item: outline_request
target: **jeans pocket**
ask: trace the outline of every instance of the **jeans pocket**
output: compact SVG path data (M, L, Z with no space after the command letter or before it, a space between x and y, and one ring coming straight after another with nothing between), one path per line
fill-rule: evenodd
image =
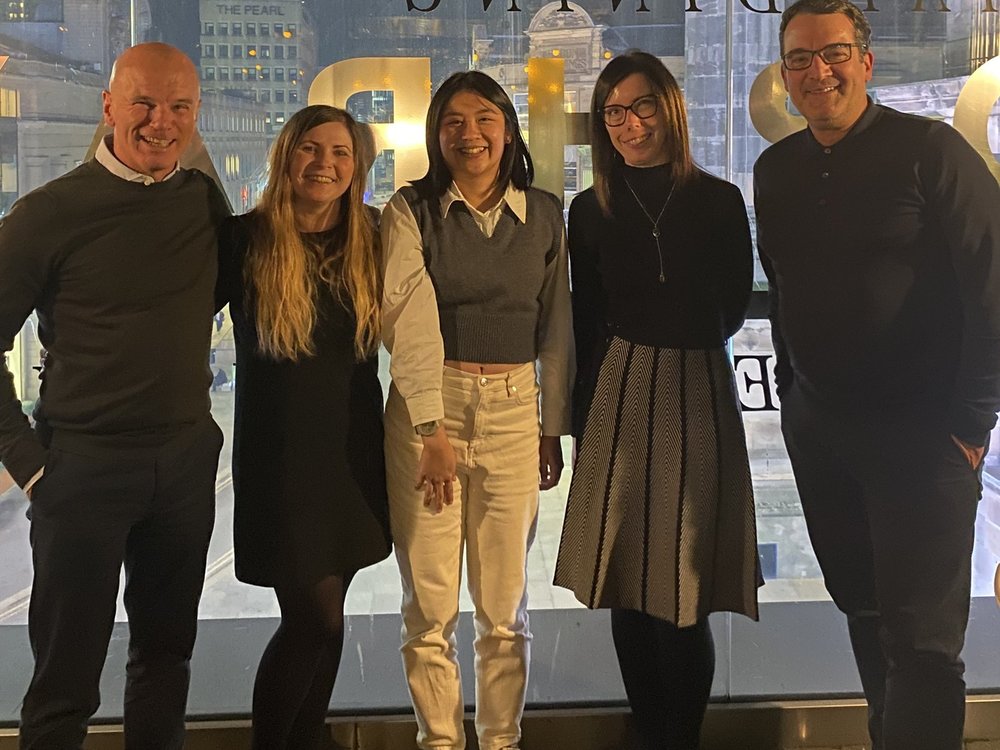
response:
M522 406L533 405L537 404L539 391L538 387L536 383L531 383L530 385L522 386L511 384L508 388L510 395L515 399L516 403Z

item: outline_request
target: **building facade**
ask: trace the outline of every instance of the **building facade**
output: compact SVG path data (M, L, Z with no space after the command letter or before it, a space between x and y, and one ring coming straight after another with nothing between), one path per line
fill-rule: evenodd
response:
M305 106L309 84L315 74L317 62L316 35L310 14L301 0L269 0L265 3L223 2L201 0L200 9L201 30L200 63L203 92L222 92L257 103L263 114L267 132L276 133L293 113Z

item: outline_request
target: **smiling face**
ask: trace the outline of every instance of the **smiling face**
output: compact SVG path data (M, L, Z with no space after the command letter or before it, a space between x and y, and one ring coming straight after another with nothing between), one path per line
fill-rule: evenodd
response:
M646 167L664 164L669 160L666 140L669 131L663 101L657 101L657 112L649 118L641 119L632 111L627 111L625 122L618 126L605 126L612 145L629 166ZM613 87L604 103L605 107L615 105L629 108L637 99L657 95L649 80L641 73L633 73L623 79Z
M116 62L109 89L103 93L103 108L105 121L113 130L112 150L116 158L131 169L160 181L172 172L194 134L199 104L199 89L197 73L191 61L176 49L163 44L148 44L130 48Z
M866 82L871 79L874 58L871 52L853 46L851 59L832 65L824 62L818 54L813 56L811 66L802 70L788 70L782 65L781 72L784 83L794 105L807 121L810 129L818 141L825 145L832 145L845 136L863 114L867 105ZM857 41L855 28L849 18L841 13L819 15L802 13L796 16L788 23L783 36L783 48L786 53L797 49L818 50L835 43L853 44Z
M289 162L288 173L293 195L294 208L314 213L320 211L335 213L339 206L340 199L349 190L354 174L354 145L348 128L344 122L327 122L307 130L296 146Z
M460 91L449 100L442 112L438 134L441 152L452 178L464 193L463 184L475 185L477 190L497 182L503 151L512 138L507 130L503 114L497 106L471 91Z

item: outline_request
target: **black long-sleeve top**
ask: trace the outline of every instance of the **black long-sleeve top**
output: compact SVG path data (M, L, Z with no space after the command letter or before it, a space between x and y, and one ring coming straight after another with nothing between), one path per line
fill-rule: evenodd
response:
M748 220L742 195L734 185L700 171L694 179L672 191L669 167L636 168L623 166L611 176L612 218L603 216L592 188L578 195L571 205L569 219L569 244L578 370L573 399L573 435L580 436L608 335L615 335L635 343L662 347L699 349L719 347L742 326L751 294L753 262ZM664 281L660 281L660 263L652 226L669 194L670 198L659 222Z
M772 332L777 356L776 379L780 395L794 381L814 398L837 409L921 414L970 444L983 445L1000 406L1000 188L981 157L947 124L909 115L873 103L845 139L825 148L806 129L766 149L754 168L759 253L770 283Z

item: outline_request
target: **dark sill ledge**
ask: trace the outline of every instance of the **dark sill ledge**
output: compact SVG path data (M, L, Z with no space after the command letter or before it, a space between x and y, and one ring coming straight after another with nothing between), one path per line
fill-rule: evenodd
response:
M738 616L714 615L712 620L718 656L712 700L719 702L750 702L857 697L860 691L843 619L830 602L763 604L761 622L755 623ZM619 708L626 704L611 641L607 613L581 610L532 611L532 662L527 701L528 711L577 710ZM195 721L247 719L258 657L276 624L272 619L203 620L192 666L189 719ZM350 616L343 660L330 711L332 716L344 718L408 716L411 711L398 651L400 619L398 615ZM1000 626L1000 610L991 598L974 598L965 654L969 693L1000 693L1000 651L995 646ZM25 626L0 626L0 727L16 726L20 704L32 667ZM121 623L115 628L102 681L102 707L94 718L94 723L121 723L127 627ZM474 633L470 615L463 613L458 631L466 701L470 707L474 700L471 640Z

